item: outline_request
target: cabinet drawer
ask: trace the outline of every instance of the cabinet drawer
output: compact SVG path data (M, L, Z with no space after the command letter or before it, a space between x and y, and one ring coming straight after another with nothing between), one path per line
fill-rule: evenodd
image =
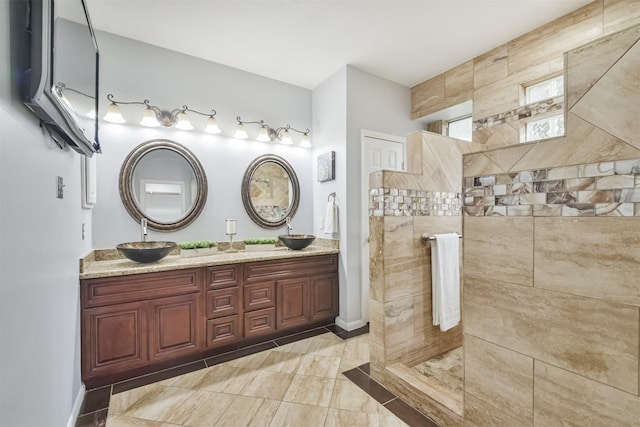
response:
M96 279L81 280L81 291L83 307L90 307L171 296L200 291L201 287L203 271L202 269L181 270L104 278Z
M241 282L240 274L241 270L240 265L223 265L225 266L207 267L207 288L221 288L239 286Z
M207 347L210 348L233 343L240 340L242 331L240 323L240 315L234 315L213 319L207 321Z
M250 338L271 333L276 331L275 312L275 308L269 308L267 309L257 310L244 314L244 338Z
M247 285L244 286L244 310L249 311L266 308L275 307L275 281L271 281L269 282L264 282Z
M230 288L227 288L211 290L207 291L206 302L206 310L207 318L214 318L238 314L240 306L240 294L239 287L234 287Z
M245 264L245 282L254 281L267 278L271 278L275 279L287 277L305 276L337 272L338 268L338 262L337 255L324 255L320 256L314 256L284 260L274 261L266 261L254 262Z

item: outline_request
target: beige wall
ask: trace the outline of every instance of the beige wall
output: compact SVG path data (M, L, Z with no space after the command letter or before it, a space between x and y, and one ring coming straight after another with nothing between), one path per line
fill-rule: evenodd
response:
M558 425L635 426L640 418L640 279L640 93L640 25L566 53L567 137L466 155L464 159L465 204L464 231L464 277L465 425L544 426ZM613 28L606 6L603 28ZM596 10L603 2L596 2L582 11ZM626 2L604 2L605 6L621 5Z
M461 202L462 154L480 149L477 145L427 132L419 132L408 136L407 147L408 172L383 171L372 173L370 179L371 196L369 225L370 233L370 321L371 371L374 378L403 398L446 426L461 425L462 415L462 395L443 398L438 402L425 399L425 395L413 386L410 367L462 345L462 325L444 332L432 325L431 280L431 247L420 239L423 234L462 232ZM418 380L414 386L421 387Z
M473 116L474 124L473 141L489 148L505 146L519 143L521 130L526 118L518 119L522 116L562 108L562 100L551 105L537 105L523 110L522 84L532 83L554 75L562 74L564 69L563 56L565 52L640 23L640 3L636 0L597 0L573 12L479 56L412 88L412 118L416 119L468 100L473 100Z

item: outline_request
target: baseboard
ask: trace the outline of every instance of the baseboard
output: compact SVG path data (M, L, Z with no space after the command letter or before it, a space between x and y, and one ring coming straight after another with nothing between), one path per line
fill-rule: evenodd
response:
M75 427L83 401L85 396L86 390L84 384L81 383L81 386L75 399L71 414L66 427Z
M343 320L338 316L335 320L335 324L341 328L347 331L350 331L366 326L367 322L363 321L362 319L355 321L350 322L346 322Z

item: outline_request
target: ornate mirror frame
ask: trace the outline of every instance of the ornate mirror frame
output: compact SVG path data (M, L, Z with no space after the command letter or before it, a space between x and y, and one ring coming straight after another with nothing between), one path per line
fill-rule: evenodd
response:
M189 225L199 216L203 209L207 198L208 188L206 176L202 166L194 154L185 147L176 142L164 139L155 139L143 143L133 149L124 161L119 176L119 190L122 202L130 215L138 222L143 218L147 219L149 229L166 232L179 230ZM193 171L197 185L197 195L191 209L181 218L172 222L160 222L148 217L142 210L136 201L133 189L133 179L135 169L144 156L156 150L169 150L184 158L191 167Z
M243 178L241 192L243 203L246 211L249 216L255 223L264 228L271 229L276 229L285 225L287 217L293 217L298 208L300 197L300 188L297 176L291 165L284 159L276 155L269 154L258 157L248 166ZM251 181L253 176L257 169L265 163L274 163L283 168L289 178L293 195L292 193L291 202L283 218L277 221L270 221L260 216L253 205L251 198Z

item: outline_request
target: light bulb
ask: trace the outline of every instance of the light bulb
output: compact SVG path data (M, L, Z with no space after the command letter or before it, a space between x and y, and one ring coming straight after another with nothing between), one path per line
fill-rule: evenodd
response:
M301 142L300 142L299 146L305 148L311 148L311 145L310 140L308 134L305 133L302 138Z
M210 116L207 120L206 125L204 132L211 134L217 134L221 133L221 129L220 129L214 116Z
M119 106L117 104L112 102L108 107L107 112L103 118L106 122L121 124L126 122L121 114Z
M148 107L144 110L142 119L139 124L148 127L156 127L160 126L160 124L157 119L156 117L156 113L149 107Z
M266 142L270 141L270 137L269 137L267 129L265 127L261 127L260 129L257 137L256 140L262 142Z
M176 129L185 130L190 130L194 129L188 118L187 114L184 111L177 114L177 122L175 126Z
M287 145L293 144L293 142L291 138L290 133L285 129L282 134L281 143Z
M248 137L248 135L242 123L238 123L236 130L233 136L234 138L241 139L247 139Z

